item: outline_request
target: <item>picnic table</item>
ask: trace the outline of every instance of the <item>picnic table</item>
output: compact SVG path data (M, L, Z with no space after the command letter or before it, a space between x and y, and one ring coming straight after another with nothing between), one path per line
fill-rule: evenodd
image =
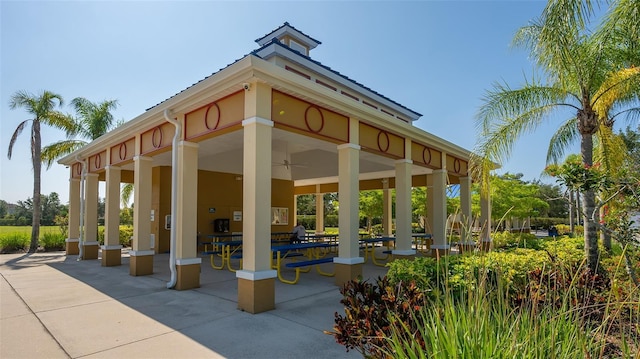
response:
M304 268L306 267L315 266L317 271L320 275L332 277L335 273L324 272L320 267L320 264L333 262L333 257L326 257L327 249L338 245L324 242L308 242L306 243L300 243L284 245L272 246L271 250L275 255L275 268L277 272L278 279L282 282L288 284L296 284L299 280L301 272L305 273L310 271L311 268ZM295 278L291 280L284 278L282 274L282 269L283 259L290 257L292 252L298 252L303 251L307 260L289 262L285 264L285 267L295 269Z
M429 254L431 250L430 245L431 247L432 241L432 235L428 233L413 233L412 236L414 245L415 245L417 251L418 251L424 254Z
M391 242L395 242L395 237L371 237L369 238L363 238L359 240L361 248L364 253L364 257L365 263L370 257L372 262L372 263L378 266L385 266L386 264L379 261L385 261L389 259L392 253L391 253L393 246ZM379 247L381 244L386 246L387 250L383 251L385 255L380 257L376 256L375 251L376 247Z

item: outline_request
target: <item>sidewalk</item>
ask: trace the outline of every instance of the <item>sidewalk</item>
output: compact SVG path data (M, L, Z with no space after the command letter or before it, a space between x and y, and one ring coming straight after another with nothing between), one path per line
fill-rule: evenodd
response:
M200 289L181 291L165 289L169 279L168 254L156 255L154 259L154 275L140 277L130 277L128 260L125 256L121 267L102 267L99 260L76 261L76 256L65 257L64 252L0 255L0 358L300 358L362 358L358 352L348 352L329 335L324 334L323 330L332 330L335 311L344 314L338 287L333 284L333 278L322 277L312 272L302 274L298 285L287 285L276 281L276 310L254 315L237 310L237 280L233 272L212 269L207 258L203 258ZM364 265L364 277L373 279L385 273L386 268Z

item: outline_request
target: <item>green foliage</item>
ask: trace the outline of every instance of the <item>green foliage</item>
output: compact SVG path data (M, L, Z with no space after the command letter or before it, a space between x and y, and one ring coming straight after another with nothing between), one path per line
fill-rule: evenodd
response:
M66 245L66 237L61 233L44 233L40 239L40 244L44 249L46 251L57 251L65 249Z
M131 246L131 239L133 235L133 227L129 225L121 225L119 228L119 244L125 246ZM104 245L105 228L101 226L98 229L98 242L102 245Z
M30 234L16 232L12 233L4 234L0 237L0 253L7 253L20 252L25 251L28 247L30 243Z
M520 248L541 249L541 240L534 235L529 233L512 233L508 231L504 231L502 232L496 232L491 235L493 243L494 249L498 250L514 248L518 247Z

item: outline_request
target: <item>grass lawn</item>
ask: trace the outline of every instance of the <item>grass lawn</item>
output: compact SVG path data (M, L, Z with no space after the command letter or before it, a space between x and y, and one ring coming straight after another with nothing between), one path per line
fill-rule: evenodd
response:
M29 236L31 235L32 227L30 226L0 226L0 237L12 234L25 234ZM61 232L59 226L40 226L40 237L42 238L45 233L54 233L56 234Z

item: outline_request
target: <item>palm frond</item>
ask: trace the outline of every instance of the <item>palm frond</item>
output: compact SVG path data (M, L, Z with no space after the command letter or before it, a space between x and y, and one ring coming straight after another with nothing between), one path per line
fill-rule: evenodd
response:
M62 140L49 145L43 148L41 155L41 157L45 164L48 170L54 162L65 155L69 154L82 147L88 143L80 140Z
M536 108L546 108L568 106L577 109L577 106L562 102L573 95L560 88L551 86L543 86L535 84L528 84L521 88L513 90L506 84L495 83L492 90L488 91L484 98L484 103L480 108L476 117L477 119L476 127L482 132L490 131L495 121L499 121L501 119L518 118L526 114L534 114Z
M579 141L578 121L576 117L573 117L562 124L550 139L546 160L547 164L555 163L559 163L567 148L578 139Z
M594 162L598 162L602 163L607 172L614 174L618 169L622 167L627 153L626 146L621 137L614 134L612 128L607 126L599 126L596 138L597 142L594 148Z
M637 98L640 93L640 68L625 68L611 73L610 73L600 87L593 97L593 101L592 106L600 118L607 118L610 111L616 102Z
M130 183L126 183L128 184L123 184L121 188L121 202L123 206L124 207L128 207L128 206L133 195L134 187L134 185Z
M8 159L11 159L13 147L17 139L20 135L26 126L28 122L33 120L25 120L18 125L13 134L10 140L8 148Z

